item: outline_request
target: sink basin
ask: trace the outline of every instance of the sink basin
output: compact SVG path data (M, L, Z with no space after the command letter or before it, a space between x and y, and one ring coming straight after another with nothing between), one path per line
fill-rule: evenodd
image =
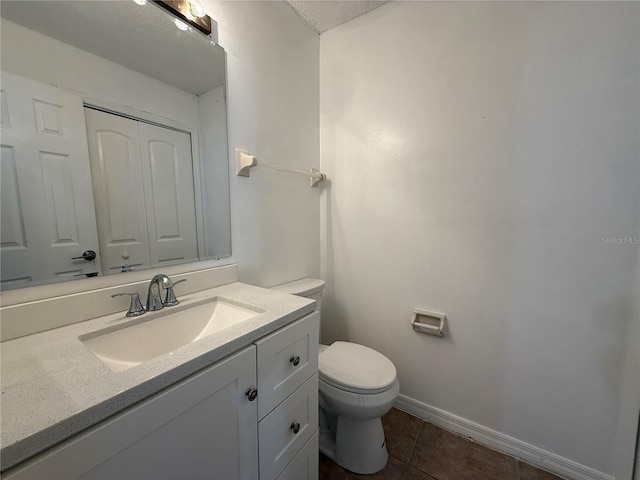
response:
M144 314L134 326L130 323L115 330L111 328L82 335L79 339L86 347L114 372L121 372L166 353L172 352L178 348L228 328L262 313L260 309L241 306L224 299L217 297L189 305L180 305L176 307L167 307L156 312Z

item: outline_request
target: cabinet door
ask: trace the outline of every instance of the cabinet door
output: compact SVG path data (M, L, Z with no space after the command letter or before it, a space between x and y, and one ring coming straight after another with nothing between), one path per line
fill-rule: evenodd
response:
M119 273L123 265L147 268L151 266L144 194L143 172L140 160L140 145L137 121L85 107L86 126L90 156L93 187L96 205L96 213L104 274Z
M79 96L52 86L2 71L1 112L1 127L2 141L0 157L1 226L0 231L1 267L2 289L15 288L71 279L101 270L99 256L92 261L71 258L80 256L84 250L99 250L90 173L82 100Z
M252 346L187 379L128 410L30 461L26 465L7 472L5 480L42 479L124 480L161 479L171 480L184 479L257 480L257 402L247 400L246 391L255 384L255 347Z

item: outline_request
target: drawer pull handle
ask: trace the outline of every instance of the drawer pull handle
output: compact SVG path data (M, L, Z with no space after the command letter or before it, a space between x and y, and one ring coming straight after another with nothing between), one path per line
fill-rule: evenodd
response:
M292 366L298 366L300 362L300 357L296 355L297 356L293 356L290 358L290 362L294 365Z
M257 398L258 392L256 388L250 388L246 393L247 398L248 396L249 401L253 401Z
M291 422L290 429L294 432L292 433L297 434L300 430L300 424L297 422L293 422L292 424Z

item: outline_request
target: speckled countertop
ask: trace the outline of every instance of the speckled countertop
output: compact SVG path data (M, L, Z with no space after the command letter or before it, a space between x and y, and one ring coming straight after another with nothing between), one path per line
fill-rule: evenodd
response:
M226 285L180 297L183 306L200 301L207 297L217 296L265 311L245 321L120 373L114 373L86 348L78 339L80 335L126 323L143 321L145 316L129 319L122 312L5 342L1 346L1 470L3 471L189 376L315 309L315 301L238 283Z

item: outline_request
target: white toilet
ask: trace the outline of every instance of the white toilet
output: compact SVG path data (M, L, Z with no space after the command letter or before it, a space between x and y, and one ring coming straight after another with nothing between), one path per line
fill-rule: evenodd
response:
M319 345L319 359L320 451L345 469L361 474L370 474L380 471L386 464L388 456L381 417L391 409L399 393L399 386L395 367L392 362L383 355L370 348L352 343L338 341L329 346ZM319 311L325 282L318 279L306 278L272 288L285 293L315 299Z

